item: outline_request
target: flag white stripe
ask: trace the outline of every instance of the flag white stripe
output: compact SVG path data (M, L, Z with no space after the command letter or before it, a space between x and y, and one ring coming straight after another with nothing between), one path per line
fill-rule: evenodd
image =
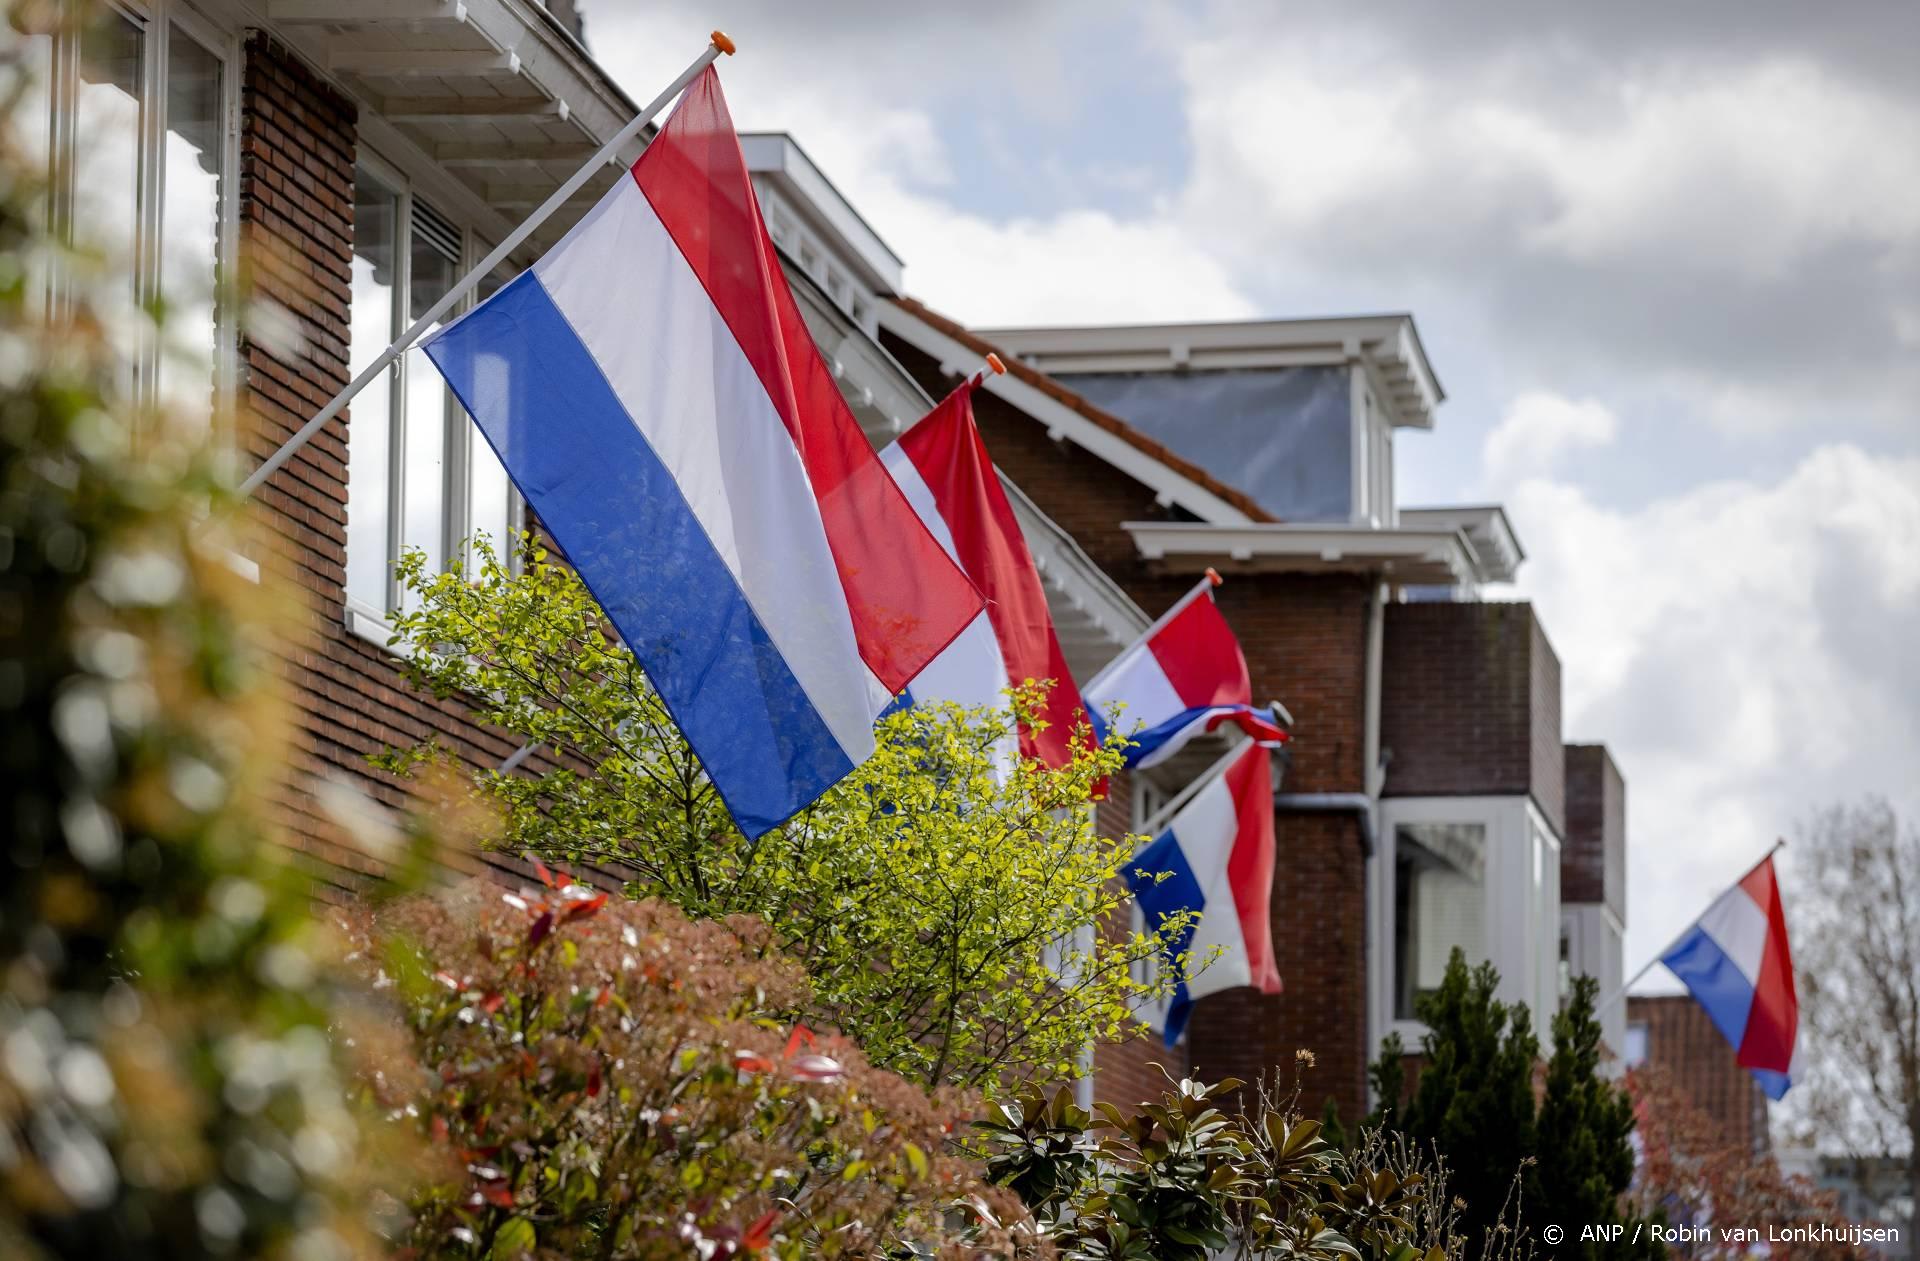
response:
M834 738L856 764L873 750L872 719L884 702L879 685L860 656L845 595L801 458L757 373L674 242L633 180L624 178L568 236L567 247L551 251L533 268L543 287L600 367L614 393L677 484L723 562L736 577L748 603Z

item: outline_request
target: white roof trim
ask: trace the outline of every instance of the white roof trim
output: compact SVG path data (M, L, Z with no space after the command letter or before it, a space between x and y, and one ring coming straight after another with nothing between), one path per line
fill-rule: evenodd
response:
M1181 506L1206 522L1227 525L1250 523L1251 517L1207 488L1181 474L1052 397L1011 374L988 376L981 388L1000 397L1047 426L1050 435L1068 439L1155 492L1158 499ZM894 303L882 302L879 313L880 326L910 342L923 351L963 371L973 371L979 356L971 349Z
M871 291L895 295L901 291L904 263L832 183L791 135L784 132L746 132L739 137L749 171L781 185L797 213L813 221L813 228L839 247L839 252L862 273L859 281Z
M1195 523L1127 522L1122 526L1133 538L1142 558L1180 570L1197 572L1211 565L1227 570L1345 573L1371 573L1402 584L1462 586L1486 580L1483 566L1464 530L1379 529L1367 526L1271 524L1256 523L1232 527Z

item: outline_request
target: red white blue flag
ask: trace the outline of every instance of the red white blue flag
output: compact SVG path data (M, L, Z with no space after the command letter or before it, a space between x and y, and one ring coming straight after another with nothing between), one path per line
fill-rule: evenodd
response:
M1034 680L1052 681L1038 716L1045 725L1023 725L1018 732L1018 754L1058 768L1070 761L1076 725L1086 721L1085 708L1058 641L1039 573L977 427L970 402L979 378L972 378L958 388L881 453L881 460L925 525L982 592L987 605L944 653L913 680L906 702L944 700L971 706L1001 706L1007 689ZM1012 765L1012 748L1002 750L1002 765Z
M1126 876L1151 931L1156 931L1182 911L1192 913L1174 949L1185 961L1166 1014L1162 1032L1167 1047L1175 1045L1184 1031L1194 1003L1204 995L1249 985L1271 995L1282 991L1271 944L1270 905L1275 856L1274 808L1270 752L1253 744L1176 812L1167 829L1134 856Z
M1270 748L1288 739L1271 714L1254 708L1248 666L1237 639L1213 600L1211 589L1218 579L1210 575L1088 684L1083 693L1097 723L1104 726L1113 705L1121 704L1120 722L1132 743L1125 755L1129 767L1150 767L1170 758L1194 737L1231 723Z
M868 445L808 332L769 240L714 70L699 76L629 174L533 267L424 346L647 673L743 833L756 837L801 810L873 751L872 721L981 611L981 596L929 533Z
M1790 944L1772 857L1767 858L1724 894L1662 957L1662 961L1686 986L1737 1052L1738 1063L1749 1070L1772 1099L1779 1100L1801 1075L1798 1038L1798 1006Z

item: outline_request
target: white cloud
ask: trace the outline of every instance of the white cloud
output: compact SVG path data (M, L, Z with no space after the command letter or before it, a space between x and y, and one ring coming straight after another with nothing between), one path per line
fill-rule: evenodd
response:
M1548 391L1529 391L1512 400L1499 423L1486 437L1482 452L1487 479L1495 486L1505 486L1530 476L1541 476L1555 468L1561 457L1578 449L1610 445L1618 431L1618 419L1606 406L1590 397L1574 401Z
M1920 662L1912 648L1920 635L1920 459L1877 457L1847 444L1819 447L1776 483L1733 481L1707 484L1628 513L1601 508L1579 485L1542 475L1515 484L1507 503L1530 554L1521 591L1535 601L1562 662L1567 737L1608 741L1628 778L1631 854L1630 964L1641 962L1702 909L1709 890L1724 885L1778 836L1789 834L1812 806L1874 792L1908 796L1907 810L1920 809Z
M899 105L884 78L832 72L814 56L788 56L777 46L756 51L750 72L729 70L725 80L730 108L740 129L787 130L906 263L906 288L946 314L979 325L1058 321L1141 321L1238 318L1262 314L1226 261L1163 208L1138 218L1121 218L1098 209L1076 208L1043 218L990 219L954 205L953 164L933 119L924 109ZM670 78L677 69L664 60L658 13L641 20L611 14L592 17L591 33L604 62L623 67L631 86ZM673 15L692 45L692 18ZM927 68L929 77L951 72L945 63Z

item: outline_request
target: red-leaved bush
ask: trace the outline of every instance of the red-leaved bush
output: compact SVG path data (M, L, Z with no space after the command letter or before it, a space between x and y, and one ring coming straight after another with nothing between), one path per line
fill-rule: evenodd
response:
M693 922L665 903L626 901L542 871L547 887L515 895L480 884L443 897L409 899L349 922L357 963L401 1003L425 1084L409 1092L407 1071L389 1072L378 1093L446 1155L443 1173L415 1202L404 1255L414 1258L852 1257L886 1254L910 1243L919 1256L1027 1256L1041 1250L1015 1197L980 1182L978 1166L953 1152L951 1138L975 1112L976 1099L947 1091L933 1093L867 1064L857 1048L841 1038L755 1019L755 1013L802 1007L805 979L798 969L770 951L758 921Z

